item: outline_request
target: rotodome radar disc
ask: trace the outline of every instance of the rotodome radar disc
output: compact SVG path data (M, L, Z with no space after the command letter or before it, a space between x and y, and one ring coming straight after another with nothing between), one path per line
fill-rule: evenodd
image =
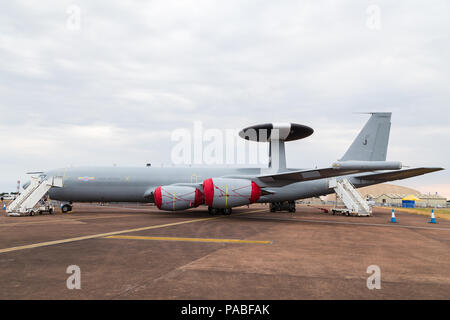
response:
M314 131L313 129L307 126L299 124L293 123L266 123L264 124L259 124L255 125L245 128L239 132L239 136L244 139L251 141L263 142L267 142L271 140L275 140L292 141L302 139L307 137L311 135Z

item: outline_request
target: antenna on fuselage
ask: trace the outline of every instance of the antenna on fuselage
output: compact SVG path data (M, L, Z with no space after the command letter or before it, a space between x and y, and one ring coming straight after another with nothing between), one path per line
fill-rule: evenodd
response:
M269 169L274 172L279 172L286 171L286 165L285 142L297 140L305 138L311 135L314 131L313 129L307 126L293 123L267 123L265 124L255 125L244 129L239 132L240 137L246 140L258 142L269 142Z

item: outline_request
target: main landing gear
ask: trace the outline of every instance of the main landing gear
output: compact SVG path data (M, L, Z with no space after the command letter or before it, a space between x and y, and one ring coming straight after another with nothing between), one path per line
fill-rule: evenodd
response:
M274 202L270 203L270 212L283 211L288 211L292 213L296 211L295 201L284 201L282 202Z
M68 204L64 204L61 208L62 213L67 213L71 211L72 211L72 205Z
M230 215L232 212L232 208L226 208L222 209L210 207L208 207L208 211L210 215L221 215L219 214L226 215Z

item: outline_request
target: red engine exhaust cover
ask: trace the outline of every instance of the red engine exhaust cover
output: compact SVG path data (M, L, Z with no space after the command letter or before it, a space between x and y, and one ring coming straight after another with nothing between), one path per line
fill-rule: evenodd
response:
M195 194L194 207L196 207L202 204L203 202L203 194L200 190L196 188L195 190Z
M250 203L253 203L260 199L261 194L261 190L259 186L254 182L252 180L252 190L250 199Z

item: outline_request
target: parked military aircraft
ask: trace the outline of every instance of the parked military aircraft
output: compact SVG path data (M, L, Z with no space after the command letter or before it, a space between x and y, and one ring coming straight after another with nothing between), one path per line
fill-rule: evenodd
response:
M63 176L63 187L52 187L49 191L50 199L64 201L63 211L72 210L71 202L154 202L159 209L171 211L188 209L204 205L208 206L210 214L230 214L233 207L256 203L271 203L271 211L280 210L282 203L289 203L289 211L295 211L295 200L305 198L325 195L335 192L330 183L331 179L347 179L356 187L360 187L422 175L443 169L436 167L423 167L403 169L402 164L396 161L386 161L386 157L391 123L391 113L372 113L370 118L342 158L329 167L310 169L286 169L285 150L285 142L305 138L314 132L310 127L293 123L274 123L252 126L244 129L238 134L249 141L269 142L269 168L188 168L168 167L162 168L152 167L132 168L110 167L91 167L69 168L54 170L44 173L44 177Z

